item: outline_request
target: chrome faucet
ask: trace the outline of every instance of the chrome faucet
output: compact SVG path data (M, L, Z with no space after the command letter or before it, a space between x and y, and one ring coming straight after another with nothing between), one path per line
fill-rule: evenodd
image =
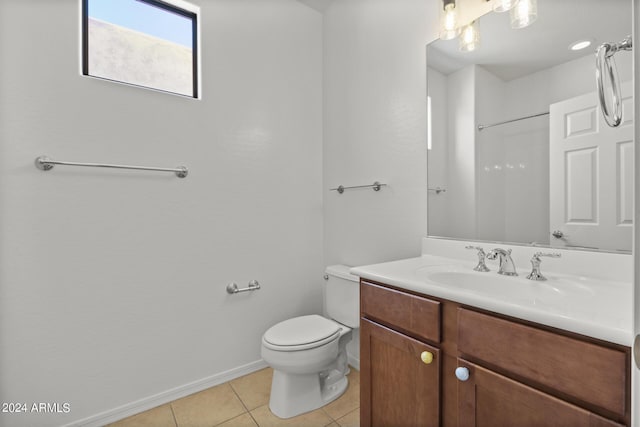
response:
M478 254L478 264L474 268L473 270L481 272L486 272L490 271L488 267L487 267L485 263L485 259L486 255L483 248L482 247L474 246L465 246L465 249L474 249L478 251L477 256Z
M498 274L510 276L518 276L514 263L511 257L512 249L506 250L500 248L496 248L487 253L487 258L491 260L499 259L499 267Z
M543 281L548 280L541 274L540 269L541 260L540 257L543 256L557 258L561 257L561 253L548 253L536 252L533 256L531 260L532 270L530 274L525 277L528 279L538 281Z

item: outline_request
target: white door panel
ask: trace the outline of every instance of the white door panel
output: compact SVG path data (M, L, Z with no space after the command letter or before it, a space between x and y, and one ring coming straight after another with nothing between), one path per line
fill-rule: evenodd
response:
M561 231L563 238L551 238L551 245L558 247L580 247L630 251L632 242L633 204L633 127L633 103L630 84L622 85L623 101L623 122L618 128L609 128L602 118L595 92L550 105L550 232Z

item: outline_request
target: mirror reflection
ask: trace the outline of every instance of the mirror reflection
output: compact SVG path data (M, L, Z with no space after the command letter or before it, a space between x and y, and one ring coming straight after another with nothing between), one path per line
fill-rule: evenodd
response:
M632 242L633 192L633 141L632 52L618 52L615 57L622 94L622 124L614 129L606 125L598 104L595 75L595 50L603 42L619 42L631 33L631 0L582 0L538 0L538 18L532 25L518 31L511 28L508 14L488 13L476 21L479 33L479 46L472 52L460 51L458 40L437 40L427 47L428 93L428 235L437 237L610 251L630 251ZM589 46L582 49L571 49L578 41Z

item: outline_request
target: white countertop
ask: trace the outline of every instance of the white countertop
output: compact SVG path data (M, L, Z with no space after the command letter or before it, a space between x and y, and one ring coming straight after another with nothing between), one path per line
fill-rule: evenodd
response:
M632 324L633 314L633 287L631 281L585 277L542 270L549 280L544 283L525 279L526 274L521 269L518 277L497 276L495 265L491 265L493 271L484 273L472 271L476 263L473 255L467 260L424 254L419 257L352 268L349 272L363 278L423 294L441 298L522 319L631 347L633 342ZM430 280L430 272L455 271L462 273L472 283L476 277L480 283L492 277L502 286L508 286L509 293L480 287L476 289L471 286L464 288ZM544 294L553 298L536 298L536 294Z

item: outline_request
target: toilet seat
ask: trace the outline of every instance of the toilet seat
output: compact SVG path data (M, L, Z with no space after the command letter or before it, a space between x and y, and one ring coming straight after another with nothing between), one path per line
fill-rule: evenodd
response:
M279 351L299 351L319 347L336 339L340 336L341 327L337 322L330 320L318 315L310 315L292 318L276 324L266 331L263 337L263 342L264 346L272 350Z

